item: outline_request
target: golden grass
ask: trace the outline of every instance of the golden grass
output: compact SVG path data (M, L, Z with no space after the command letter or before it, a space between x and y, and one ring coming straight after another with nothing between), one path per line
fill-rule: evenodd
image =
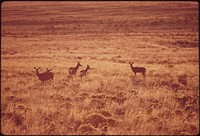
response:
M183 5L179 10L183 12L165 13L162 9L169 11L178 7L184 3L172 3L163 8L162 3L131 3L125 2L120 4L116 2L105 3L69 2L67 5L72 7L67 10L64 3L53 3L60 6L53 6L51 2L47 3L52 13L45 12L46 7L43 2L27 3L26 7L31 7L36 6L34 11L26 9L23 9L28 12L22 12L23 2L18 4L14 3L8 4L3 2L3 17L1 57L1 131L3 134L18 135L26 135L37 134L41 135L60 134L104 134L108 135L112 134L145 135L195 135L199 133L199 78L198 37L196 15L197 17L196 3L189 3L188 12L186 12ZM54 81L41 82L36 75L33 67L41 67L43 72L48 68L54 73ZM146 78L144 79L140 72L135 77L128 63L134 61L134 66L141 66L147 68ZM83 65L78 71L77 75L73 79L69 79L68 68L76 65L78 60ZM79 76L79 71L86 68L89 64L91 69L86 77L81 80ZM47 16L50 14L56 18L53 27L47 24L53 20ZM15 10L17 18L11 18L14 16L13 12L5 12L6 9ZM159 6L158 10L151 11L147 6L155 7ZM27 25L19 29L20 25L20 19ZM109 14L90 19L89 17L107 13ZM189 18L188 13L193 17L190 22L186 22ZM94 12L88 12L87 10L93 7ZM102 9L106 9L102 14L98 11ZM131 11L133 5L137 10ZM66 10L66 12L63 16L59 15ZM74 5L79 6L84 6L77 9ZM157 16L158 11L163 17ZM132 17L132 13L137 14ZM69 24L64 24L67 20ZM145 23L147 27L142 27ZM144 11L149 14L143 14ZM35 21L36 14L38 18ZM72 31L70 27L75 28Z

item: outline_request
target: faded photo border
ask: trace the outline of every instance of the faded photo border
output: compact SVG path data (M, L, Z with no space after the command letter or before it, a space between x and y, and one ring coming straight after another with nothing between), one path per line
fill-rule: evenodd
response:
M5 135L198 135L199 131L199 12L199 3L195 1L3 1L1 5L1 133Z

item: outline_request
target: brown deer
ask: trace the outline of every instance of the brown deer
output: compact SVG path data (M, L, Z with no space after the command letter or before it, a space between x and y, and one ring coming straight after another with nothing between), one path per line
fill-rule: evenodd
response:
M80 74L81 80L83 76L86 76L88 70L91 69L89 65L88 64L85 70L81 70L80 73Z
M53 69L50 69L46 68L47 71L45 72L49 72Z
M132 70L135 74L135 77L137 73L142 73L145 79L146 68L142 67L133 67L134 61L133 63L129 62L130 65Z
M52 69L49 70L48 68L47 71L43 73L39 73L39 69L42 69L39 67L40 68L35 68L34 66L34 68L36 71L36 76L38 76L39 80L41 80L44 84L44 81L51 80L53 80L54 74L51 72L50 72Z
M79 61L76 66L77 67L70 67L68 70L70 78L72 75L76 75L77 71L80 66L82 66Z

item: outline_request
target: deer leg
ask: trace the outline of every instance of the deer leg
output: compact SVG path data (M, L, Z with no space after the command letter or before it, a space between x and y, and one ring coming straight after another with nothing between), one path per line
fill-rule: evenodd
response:
M144 78L145 81L145 73L142 73Z
M145 79L145 73L142 73L144 77Z

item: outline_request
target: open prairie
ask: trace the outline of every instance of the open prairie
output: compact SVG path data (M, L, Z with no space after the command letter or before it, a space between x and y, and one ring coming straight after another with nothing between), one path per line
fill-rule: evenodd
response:
M199 131L199 49L198 29L198 2L158 2L154 1L150 2L85 2L38 2L3 2L1 6L1 98L1 133L12 135L41 134L39 135L62 134L68 135L73 134L100 134L109 135L113 134L142 135L197 135ZM77 70L77 75L69 76L68 68L76 66L78 61L81 65ZM88 64L92 68L87 71L86 76L80 77L80 71L85 69ZM133 74L135 69L140 71L145 69L133 67L143 67L146 69L145 78L141 73ZM44 79L49 77L51 72L54 74L53 81L50 80L42 82ZM134 62L132 71L129 62ZM76 69L71 69L71 73L75 73ZM52 69L48 71L45 68ZM40 66L37 74L36 72Z

